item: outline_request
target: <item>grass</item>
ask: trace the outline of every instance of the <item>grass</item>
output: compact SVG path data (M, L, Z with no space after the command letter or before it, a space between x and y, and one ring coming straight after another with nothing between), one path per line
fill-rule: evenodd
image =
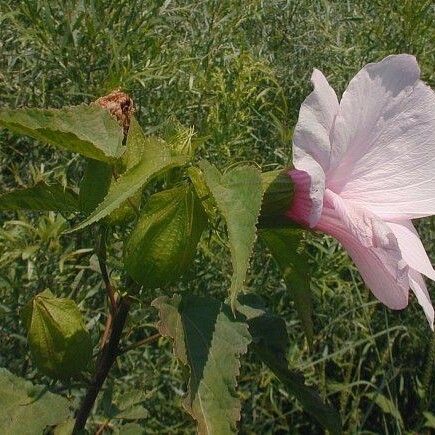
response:
M222 0L182 1L132 0L3 0L0 4L0 106L56 107L87 102L119 86L133 96L142 126L149 132L160 131L169 117L176 117L182 124L194 126L203 155L222 167L234 161L254 161L266 170L284 165L290 160L291 136L300 104L310 90L309 77L314 66L322 70L339 93L361 66L392 53L408 52L418 57L424 80L434 85L434 4L427 0L298 1ZM263 297L271 309L285 318L292 343L288 358L293 367L302 369L310 382L342 412L346 433L429 433L424 413L435 409L432 338L421 310L414 301L408 309L397 314L385 309L370 296L349 258L331 238L310 234L307 242L312 264L316 338L313 352L308 351L291 299L270 256L260 245L252 264L248 286ZM2 214L0 237L0 365L36 381L47 383L32 367L16 311L36 292L48 287L57 295L74 295L86 315L96 343L104 322L103 297L92 251L93 243L89 230L76 238L60 236L67 223L59 215ZM146 433L194 433L194 423L180 410L184 385L180 367L173 360L169 341L162 339L155 344L132 351L121 357L90 426L91 430L106 420L111 401L117 401L122 392L134 390L145 392L148 417L140 421ZM243 363L239 393L243 401L241 434L322 433L267 369L249 355ZM1 190L47 178L77 185L82 173L82 161L75 156L62 154L1 130ZM216 238L204 241L192 272L171 290L194 289L224 297L231 267L224 254L227 248ZM154 333L155 313L144 304L132 312L126 344ZM435 220L430 218L419 223L419 229L433 263L435 254ZM110 425L116 433L126 421L111 420ZM118 242L112 254L115 267Z

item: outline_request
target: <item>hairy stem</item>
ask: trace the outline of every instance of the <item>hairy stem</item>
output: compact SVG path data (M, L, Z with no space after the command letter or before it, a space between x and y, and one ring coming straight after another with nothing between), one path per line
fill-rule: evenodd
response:
M91 382L85 397L77 413L73 434L77 434L85 428L86 422L94 405L96 399L119 352L119 343L123 329L125 325L130 307L130 300L127 298L121 298L113 317L111 332L108 340L103 346L102 352L97 362L97 366L95 374Z

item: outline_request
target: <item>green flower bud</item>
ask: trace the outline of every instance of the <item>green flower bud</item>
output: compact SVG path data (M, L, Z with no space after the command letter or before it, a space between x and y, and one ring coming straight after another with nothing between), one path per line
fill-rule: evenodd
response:
M83 318L77 306L73 300L55 297L48 289L34 297L24 308L21 313L22 319L27 332L27 336L33 360L38 369L43 373L53 378L60 379L67 379L83 371L86 367L92 355L92 345L90 336L85 327Z

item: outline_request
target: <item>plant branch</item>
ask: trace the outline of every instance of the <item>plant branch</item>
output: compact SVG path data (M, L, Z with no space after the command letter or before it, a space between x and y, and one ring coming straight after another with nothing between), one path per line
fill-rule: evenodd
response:
M129 351L137 348L144 345L149 344L155 341L162 336L161 335L160 333L156 333L156 334L138 341L135 343L131 345L119 350L119 354L122 354Z
M111 329L113 318L112 312L110 310L109 312L106 321L104 329L104 331L101 338L100 345L101 349L103 348L109 336Z
M126 321L130 307L131 302L127 296L120 299L117 309L113 316L112 326L109 339L103 346L102 352L100 357L97 361L97 366L95 374L91 382L86 395L77 414L73 433L77 434L84 429L87 420L94 405L95 401L114 362L119 353L119 343Z

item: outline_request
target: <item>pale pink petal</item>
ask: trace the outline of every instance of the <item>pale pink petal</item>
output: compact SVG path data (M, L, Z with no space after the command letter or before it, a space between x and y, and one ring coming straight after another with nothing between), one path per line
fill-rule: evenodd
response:
M397 107L419 79L420 71L414 56L404 54L389 56L377 63L371 63L362 68L350 82L341 99L332 135L331 167L335 168L343 163L351 163L364 155L374 146L373 139L377 137L379 132L379 127L383 127L383 122L398 114Z
M339 107L337 97L334 91L320 71L315 69L312 74L311 80L313 84L314 88L313 92L308 96L302 104L300 109L298 121L294 131L293 140L293 161L297 169L302 169L297 166L299 158L309 155L320 164L324 171L328 171L330 156L330 142L329 137L332 126Z
M409 285L408 272L409 268L403 259L395 236L384 222L368 210L361 209L353 204L343 200L328 189L326 192L323 211L316 228L334 237L341 243L357 266L364 281L376 297L389 308L396 309L402 309L407 306Z
M409 277L410 285L419 303L423 309L428 321L433 332L434 329L434 309L432 304L431 299L426 286L423 278L421 274L414 270L410 268Z
M411 268L425 275L435 281L435 271L430 261L423 245L416 230L415 229L411 221L403 221L399 222L386 222L396 236L398 243L404 259Z
M324 170L328 168L330 151L329 136L338 107L338 102L335 92L329 85L326 79L320 71L314 70L311 79L315 89L305 100L301 106L298 120L293 137L293 166L298 170L289 174L295 183L295 192L294 201L288 216L313 228L320 217L322 206L325 181Z
M419 80L420 71L414 57L408 55L388 56L379 63L366 65L353 79L344 93L331 135L331 158L330 169L326 175L327 180L326 185L341 196L369 209L382 218L390 220L402 220L435 214L435 94L431 89Z

